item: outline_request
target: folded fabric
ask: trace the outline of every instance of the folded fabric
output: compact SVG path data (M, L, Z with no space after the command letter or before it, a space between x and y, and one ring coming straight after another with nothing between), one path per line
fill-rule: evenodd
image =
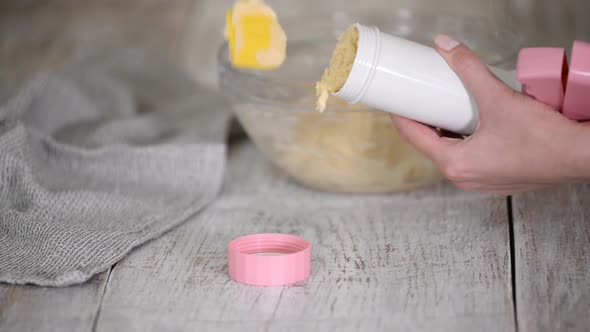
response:
M164 233L198 212L214 199L222 184L226 152L225 138L230 109L216 92L197 85L181 71L161 58L139 50L121 50L111 57L87 57L57 72L37 74L0 105L0 282L60 286L84 282L97 273L107 269L137 246Z

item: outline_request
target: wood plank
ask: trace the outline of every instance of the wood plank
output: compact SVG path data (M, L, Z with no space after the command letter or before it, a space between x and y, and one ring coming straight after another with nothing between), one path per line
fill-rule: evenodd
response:
M590 325L590 235L590 184L565 186L534 193L518 195L513 198L516 276L517 310L520 331L587 331Z
M515 271L517 318L520 331L587 331L590 326L590 274L590 208L587 204L590 198L590 185L572 185L545 190L540 192L517 195L513 198L514 236L515 250ZM550 1L525 1L513 2L513 17L524 37L525 46L562 46L569 52L573 39L590 40L590 22L585 14L590 11L590 2L578 0Z
M251 143L244 143L232 148L224 193L212 206L179 228L135 251L116 266L111 277L97 324L97 331L160 330L236 331L247 330L283 331L320 329L344 331L389 330L468 330L511 331L514 327L511 287L507 208L504 198L459 192L447 184L411 193L383 196L349 196L312 192L294 184L267 162ZM292 287L262 288L244 286L231 281L227 274L226 246L233 237L257 232L283 232L297 234L311 241L313 248L312 277L306 282Z
M107 282L110 270L97 275L88 282L82 285L60 288L43 287L0 284L0 331L17 331L21 332L34 331L92 331L95 320Z

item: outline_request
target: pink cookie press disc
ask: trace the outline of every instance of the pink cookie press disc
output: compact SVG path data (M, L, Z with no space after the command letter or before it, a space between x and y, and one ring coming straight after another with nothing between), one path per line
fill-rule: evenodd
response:
M569 119L580 121L590 120L590 43L575 40L572 50L569 69L564 49L560 48L526 48L521 50L518 57L517 72L518 79L522 84L522 92L551 107L555 110L561 112Z
M580 41L576 41L573 46L570 64L570 69L567 82L567 87L563 109L563 113L569 118L575 120L590 120L590 43Z
M561 111L564 100L565 90L565 86L568 68L565 50L561 48L525 48L520 51L518 59L517 70L518 79L522 84L522 92L547 105L552 107L555 111Z
M310 273L311 247L308 241L296 236L285 234L256 234L238 238L231 241L228 248L229 260L228 264L230 277L235 281L245 284L257 286L278 286L294 284L306 280Z

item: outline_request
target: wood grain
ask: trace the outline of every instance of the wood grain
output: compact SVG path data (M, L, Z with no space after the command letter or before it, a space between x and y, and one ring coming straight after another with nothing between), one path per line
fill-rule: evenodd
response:
M108 279L109 271L99 274L83 285L61 288L26 286L20 286L0 284L0 331L16 331L20 332L35 331L92 331L95 320Z
M520 331L588 331L590 324L590 207L590 184L565 186L540 192L518 195L513 198L516 276L517 310Z
M176 230L137 250L115 267L104 299L96 331L145 331L172 330L250 331L333 330L337 331L440 330L465 331L469 330L510 331L514 328L511 292L508 224L505 199L459 192L446 184L408 194L355 197L311 192L290 182L258 153L250 142L234 146L230 153L226 184L222 197L208 209ZM259 232L285 232L303 236L313 244L312 276L309 281L292 287L264 288L249 287L232 282L227 275L226 246L233 237Z

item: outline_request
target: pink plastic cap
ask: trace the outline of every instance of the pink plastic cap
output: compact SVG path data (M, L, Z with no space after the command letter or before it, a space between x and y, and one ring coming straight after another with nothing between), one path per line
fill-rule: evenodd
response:
M238 238L231 241L228 248L229 253L229 275L235 281L245 284L259 286L278 286L294 284L306 280L310 274L311 248L309 242L299 237L286 234L256 234Z
M517 77L522 85L522 92L551 107L557 111L561 111L563 105L568 68L565 50L561 48L525 48L520 51L517 66Z
M571 55L570 70L567 85L567 89L563 109L564 115L573 120L590 120L590 43L575 40Z

